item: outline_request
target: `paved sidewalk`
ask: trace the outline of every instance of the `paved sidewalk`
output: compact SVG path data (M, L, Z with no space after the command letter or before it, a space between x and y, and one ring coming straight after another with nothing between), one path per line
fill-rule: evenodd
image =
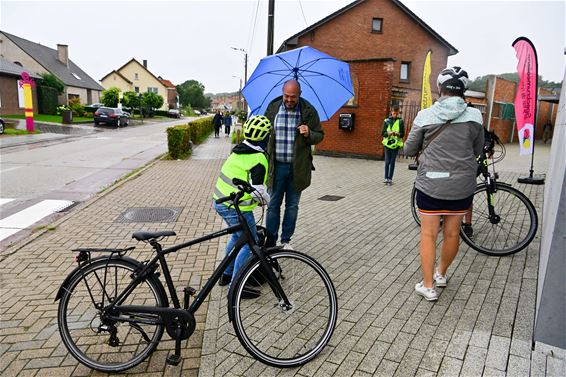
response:
M565 355L548 349L530 350L534 317L538 260L539 234L527 249L511 257L501 258L487 257L461 245L460 252L449 273L450 283L436 303L427 302L413 293L414 284L420 279L418 251L419 231L410 214L409 197L415 173L406 169L406 161L398 161L394 186L382 185L383 162L315 156L314 184L303 195L294 246L316 258L330 273L337 289L339 302L339 323L330 344L319 357L301 368L281 370L255 362L238 342L227 319L224 289L217 287L197 314L197 331L183 344L182 363L176 367L165 365L165 358L175 345L167 336L150 359L128 372L138 376L265 376L278 375L317 376L426 376L544 376L563 375ZM178 236L167 239L166 247L222 228L222 221L212 208L211 193L219 170L231 147L224 136L197 147L193 156L187 161L158 161L125 182L81 205L56 223L54 231L46 231L0 255L0 317L0 368L3 376L72 376L101 375L82 366L68 354L57 332L55 295L60 284L74 266L72 249L78 247L137 247L130 256L146 260L151 250L144 244L131 240L131 233L138 230L175 230ZM226 237L182 250L168 257L175 282L201 288L223 254ZM130 207L184 207L175 223L119 223L114 220ZM501 171L501 177L527 194L541 213L544 186L529 186L516 184L516 177L528 172L528 164L523 168ZM322 195L339 195L345 198L335 202L318 201ZM548 149L537 149L538 162L548 158ZM507 159L512 161L517 154L509 147Z

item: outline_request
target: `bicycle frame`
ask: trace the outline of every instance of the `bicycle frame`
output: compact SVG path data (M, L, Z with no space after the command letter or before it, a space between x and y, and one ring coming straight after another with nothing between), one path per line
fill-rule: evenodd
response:
M233 249L224 258L188 308L182 308L192 315L197 311L213 288L229 264L233 262L241 249L247 243L250 247L253 254L260 259L261 264L269 284L277 298L282 301L285 306L292 306L271 269L267 267L268 261L262 250L257 244L252 236L250 229L238 206L234 206L241 223L221 230L163 250L161 246L156 240L149 241L157 253L144 267L140 272L116 298L112 303L105 307L106 311L112 312L116 311L120 312L161 314L181 308L180 303L165 256L184 248L209 240L240 231L243 231L242 235L238 238ZM153 273L158 263L161 267L174 308L160 308L145 306L120 305L149 274Z

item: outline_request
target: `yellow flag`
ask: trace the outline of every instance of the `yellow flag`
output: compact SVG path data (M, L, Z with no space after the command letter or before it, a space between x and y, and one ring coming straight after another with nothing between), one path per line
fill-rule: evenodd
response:
M432 105L432 97L430 84L431 64L430 59L431 53L431 49L427 53L425 60L422 79L421 103L421 109L426 109Z

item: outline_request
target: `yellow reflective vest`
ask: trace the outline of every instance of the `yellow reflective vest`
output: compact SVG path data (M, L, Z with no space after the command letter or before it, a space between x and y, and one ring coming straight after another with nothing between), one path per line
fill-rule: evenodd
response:
M403 146L403 142L401 137L395 136L389 136L383 138L382 143L385 147L392 149L402 148ZM400 131L400 127L399 124L400 120L398 117L392 126L388 121L388 125L387 130L389 132L396 132L398 135ZM387 118L383 121L387 121L388 118Z
M237 186L232 183L232 178L238 178L249 182L249 173L252 168L259 164L263 165L265 171L265 175L262 183L265 184L267 179L268 164L267 159L264 153L258 152L259 153L243 154L232 153L225 162L222 168L214 191L213 198L217 199L228 196L233 192L238 192ZM240 209L243 211L251 211L259 204L253 199L251 194L246 193L243 197L240 203ZM232 202L225 202L224 205L231 206Z

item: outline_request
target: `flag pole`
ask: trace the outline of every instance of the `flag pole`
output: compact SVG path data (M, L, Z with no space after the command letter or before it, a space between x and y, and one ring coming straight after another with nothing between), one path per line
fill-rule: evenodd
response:
M430 107L432 104L432 95L430 85L430 81L431 65L430 58L433 51L429 49L425 56L425 61L423 65L423 71L421 91L421 110ZM408 170L417 170L418 168L417 156L414 163L410 163L408 166Z
M532 50L535 64L535 76L534 105L532 111L534 112L533 119L532 141L531 162L530 168L528 176L520 176L517 181L520 183L540 185L545 183L545 177L542 175L534 175L534 154L536 143L536 128L538 104L538 56L535 47L529 39L525 37L518 37L512 44L513 48L518 43L522 41L526 42ZM520 96L524 93L517 93L516 96ZM518 90L520 90L522 86L518 85ZM522 80L521 73L519 78Z

